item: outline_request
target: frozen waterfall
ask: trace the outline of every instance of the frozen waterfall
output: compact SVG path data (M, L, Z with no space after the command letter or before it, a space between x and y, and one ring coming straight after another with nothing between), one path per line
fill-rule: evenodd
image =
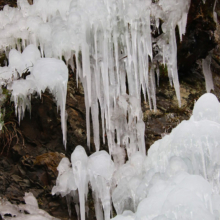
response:
M60 110L64 145L66 146L66 113L65 109L69 66L76 72L77 83L79 79L83 85L85 97L87 132L87 145L90 146L90 114L92 118L94 139L96 152L88 157L82 146L77 146L71 156L71 163L68 158L63 158L58 168L59 174L56 184L52 190L52 194L59 194L80 203L80 212L81 220L85 220L86 202L89 185L92 189L97 220L107 220L111 219L112 202L117 213L113 220L160 220L171 219L215 220L220 218L220 162L219 138L220 126L220 104L214 95L208 94L201 97L195 105L192 117L187 121L183 122L168 135L153 144L146 157L144 136L145 128L141 106L141 91L152 110L156 110L156 84L155 75L162 64L167 67L170 84L174 86L179 104L181 106L177 66L177 51L175 29L178 25L180 40L185 32L190 0L38 0L34 0L34 5L29 5L26 0L18 0L18 8L5 7L0 13L0 48L5 51L9 61L9 66L0 67L0 84L11 90L12 100L15 104L15 109L19 121L23 118L26 109L31 110L31 95L36 93L40 96L47 88L53 95ZM54 219L38 208L35 198L28 193L25 197L31 197L31 202L27 199L26 205L20 207L21 213L18 206L14 206L6 201L1 200L0 213L11 212L18 219ZM103 143L107 135L109 153L100 150L99 109L101 117ZM205 75L208 80L207 90L212 89L212 82L210 76L208 58L202 62ZM23 80L22 76L25 71L29 70L30 74ZM32 213L27 217L24 212L27 208ZM124 164L126 154L129 160Z
M4 84L13 79L13 86L9 88L17 91L13 98L16 103L16 112L18 112L19 120L23 117L26 107L30 110L30 97L33 91L31 84L35 83L35 78L44 77L44 73L38 76L36 68L48 70L51 64L51 73L53 68L57 68L49 58L64 59L67 65L71 66L73 71L77 70L77 76L84 86L87 127L87 143L90 147L90 110L92 118L94 139L97 152L100 148L99 113L100 108L103 136L107 135L109 150L112 155L119 151L121 146L125 147L129 155L139 151L145 154L144 127L140 106L141 102L140 96L142 90L145 100L148 100L150 108L156 110L156 94L155 75L162 63L167 66L170 82L175 88L178 101L180 106L180 96L176 57L177 50L176 45L175 28L178 26L181 39L185 31L190 0L159 0L155 1L149 0L95 0L91 1L79 0L37 0L31 5L25 0L18 0L18 8L12 8L6 5L0 13L0 48L4 50L9 57L9 67L0 67L0 83ZM61 111L61 116L64 146L66 142L66 125L65 101L66 91L66 82L67 76L63 68L60 77L56 74L57 79L64 76L62 85L59 89L56 85L44 85L43 89L37 88L39 94L47 86L54 95L54 89L59 97L56 97L57 103ZM33 74L26 80L15 81L18 73L20 74L28 68ZM33 67L41 56L41 66ZM118 138L115 144L115 134ZM154 38L152 33L157 33ZM33 55L28 57L29 52ZM22 100L19 104L17 99ZM25 88L20 90L18 87Z

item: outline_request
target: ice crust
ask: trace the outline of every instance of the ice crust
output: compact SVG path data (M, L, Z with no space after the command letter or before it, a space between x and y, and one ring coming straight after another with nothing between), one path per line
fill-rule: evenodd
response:
M25 193L24 199L25 203L26 204L16 205L12 204L8 201L4 199L0 198L0 215L3 219L4 220L13 220L11 219L22 220L58 220L60 219L51 216L46 212L38 207L38 203L36 199L33 195L32 193ZM11 217L9 215L10 213Z
M180 106L180 97L176 58L176 47L175 28L178 26L181 39L185 31L190 0L171 0L167 1L137 0L95 0L91 1L81 0L34 0L32 6L25 0L18 0L18 8L5 7L0 13L0 48L6 51L7 55L12 48L11 64L21 71L33 61L29 61L27 65L20 65L22 55L19 51L25 51L26 46L32 44L40 48L41 58L64 58L74 71L77 70L77 82L80 78L84 88L86 110L87 132L87 145L90 146L90 110L92 119L94 139L96 150L100 149L99 110L101 115L103 136L104 143L106 134L111 155L116 155L122 145L127 149L129 156L139 150L145 152L144 135L144 126L142 115L138 113L141 100L140 93L143 92L145 100L148 99L150 108L156 110L156 89L155 74L159 75L159 62L167 66L170 82L175 88ZM29 98L24 90L22 108L30 107L28 102ZM66 143L64 119L65 115L60 104L64 139L64 144ZM163 32L159 37L153 37L152 33L160 32L160 24ZM24 110L19 110L19 116L23 117ZM128 114L128 123L123 123ZM116 118L122 118L116 123ZM126 129L126 135L122 134ZM115 144L115 136L117 136L117 140ZM72 59L74 55L76 62ZM11 77L10 72L7 79ZM153 46L155 52L153 56Z
M73 173L76 182L80 182L78 188L79 194L81 190L85 200L88 189L84 183L89 184L93 191L96 216L98 220L109 219L112 201L117 214L112 220L174 220L178 219L207 220L215 220L220 218L220 151L220 104L214 94L208 93L202 96L195 104L191 118L187 121L182 122L167 135L160 140L156 141L150 148L146 157L141 151L134 152L127 162L120 166L112 161L110 155L104 151L99 151L87 157L84 148L78 146L72 154L71 158ZM58 168L59 174L57 181L57 186L53 187L53 193L61 193L62 196L65 189L65 196L69 191L68 187L64 183L62 190L54 191L57 187L62 184L60 180L60 173L64 170L69 171L69 161L67 166L62 161L69 159L64 158L61 162ZM70 183L72 178L72 174L65 179ZM81 199L80 206L84 207L81 201L86 202ZM84 190L79 187L83 185ZM75 169L76 164L79 169Z

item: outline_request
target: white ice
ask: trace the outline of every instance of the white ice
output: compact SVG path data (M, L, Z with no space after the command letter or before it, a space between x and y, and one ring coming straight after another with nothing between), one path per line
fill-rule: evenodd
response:
M22 53L15 49L12 49L9 53L9 67L0 67L0 84L7 86L7 89L11 90L11 99L15 104L15 111L18 116L19 122L24 117L26 108L31 112L31 95L36 93L41 97L41 93L48 89L52 94L55 98L57 104L57 108L60 109L61 120L61 124L63 135L63 142L66 147L66 109L66 99L68 76L68 70L64 62L58 59L54 58L41 58L40 52L37 47L32 44L26 47ZM27 72L28 71L31 73L24 79L22 78L22 74Z
M220 201L220 138L219 134L220 130L220 104L215 96L210 93L202 95L195 104L191 118L187 121L181 122L171 133L160 140L156 141L150 148L146 157L140 150L133 154L125 164L118 167L114 165L109 154L104 151L97 152L88 157L83 148L78 146L72 154L72 165L79 168L73 168L73 174L76 180L83 183L84 189L77 189L86 192L88 186L84 184L90 182L90 186L93 191L96 216L98 220L109 219L111 200L118 215L112 219L117 220L131 219L129 220L162 220L169 219L174 220L178 219L213 220L220 218L220 213L219 209ZM88 180L83 182L82 179ZM64 188L67 186L62 184Z
M122 213L127 209L136 213L134 219L152 220L151 219L159 220L170 219L218 219L220 216L219 208L220 200L220 165L219 161L220 155L219 137L220 127L220 104L217 99L213 94L207 93L200 98L196 103L190 120L181 122L171 133L153 144L148 151L148 156L140 163L139 174L135 169L134 165L131 164L132 158L124 165L118 169L114 176L117 186L114 190L112 196L114 207L119 215L116 219L123 219ZM141 159L136 160L141 162ZM138 184L136 187L135 182Z
M0 13L0 47L8 54L11 48L14 54L10 65L19 72L31 65L32 61L28 60L28 65L22 65L21 56L27 45L32 44L40 48L41 57L64 59L72 68L77 70L77 82L80 78L84 88L86 110L87 132L87 145L90 146L90 110L92 118L94 141L97 152L100 147L99 114L100 109L102 123L103 139L107 136L110 153L114 155L119 152L118 148L121 147L126 150L129 156L139 150L144 152L144 124L141 117L137 117L132 109L140 105L141 90L148 101L150 108L156 110L156 87L155 76L159 63L163 62L167 65L170 82L175 88L178 101L180 106L180 98L176 56L176 48L175 27L179 27L180 39L185 32L188 11L190 4L190 0L176 0L162 1L140 0L136 1L132 0L95 0L91 1L79 0L35 0L31 6L25 0L18 0L18 8L11 8L7 5ZM60 103L60 98L56 99L61 110L61 117L65 145L66 142L65 110L62 106L66 103ZM127 95L131 96L133 101L120 106L120 116L116 112L118 100ZM124 124L122 120L115 124L114 120L118 117L126 118L128 113L129 123ZM159 37L154 38L151 33L159 30L160 22L163 32ZM23 117L26 100L20 108L19 117ZM152 43L158 52L154 56ZM122 129L127 129L126 135L122 136ZM12 77L10 70L6 80ZM76 67L73 61L73 54L76 59ZM60 97L65 95L65 91L60 92ZM116 129L117 141L115 144L115 133ZM131 111L126 107L130 106ZM3 72L8 72L7 68ZM130 148L134 144L133 150Z
M76 185L78 190L79 196L80 208L80 212L81 220L85 220L85 201L87 197L88 189L88 176L87 171L88 157L83 147L81 146L77 146L71 156L72 169Z
M114 163L111 159L111 156L105 151L100 151L93 154L89 157L87 172L88 172L90 182L92 189L94 192L94 201L97 202L101 201L102 207L104 211L104 218L105 220L109 220L110 218L111 204L111 198L110 193L112 182L112 177L115 170ZM98 206L95 206L96 210L95 209L96 213L102 212L102 209L98 211Z
M110 192L112 184L112 177L115 170L114 162L112 160L109 154L105 151L100 151L95 153L88 157L83 147L78 145L73 152L71 156L72 168L69 166L71 165L68 158L63 158L60 163L58 167L59 174L56 183L52 190L52 194L60 194L63 196L69 195L71 196L75 196L75 190L78 190L79 196L80 207L80 211L81 219L85 219L85 202L87 198L88 188L89 181L91 186L92 187L95 205L95 209L97 217L97 219L101 220L103 215L102 210L103 208L104 212L104 219L110 219L111 203L111 199Z

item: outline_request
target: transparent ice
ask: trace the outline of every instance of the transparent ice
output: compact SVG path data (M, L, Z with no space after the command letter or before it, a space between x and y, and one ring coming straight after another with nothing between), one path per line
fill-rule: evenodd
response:
M203 58L202 63L203 73L205 77L206 87L206 91L209 92L212 90L214 90L214 86L213 81L211 69L210 67L211 63L211 55L208 55L204 60Z

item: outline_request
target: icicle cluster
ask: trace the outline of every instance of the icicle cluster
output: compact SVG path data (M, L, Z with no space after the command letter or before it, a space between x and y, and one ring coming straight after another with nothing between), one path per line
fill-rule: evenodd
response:
M100 151L95 153L88 157L83 147L78 145L71 156L72 168L69 166L71 165L68 158L63 158L60 163L58 167L59 174L56 183L52 190L52 194L61 194L63 197L69 194L73 196L77 194L76 190L78 189L79 198L80 206L80 210L81 220L85 220L85 198L87 198L88 188L89 181L93 191L93 195L97 220L102 220L102 209L103 207L105 220L110 220L111 202L110 190L112 183L112 176L115 170L114 162L111 160L111 156L105 151Z
M53 95L57 103L57 108L60 109L61 117L61 124L63 135L63 142L66 147L66 97L68 77L68 70L64 62L58 59L52 58L41 58L40 53L37 47L31 44L26 47L22 53L15 49L12 49L9 53L9 67L0 67L0 85L8 86L6 88L12 91L11 96L11 100L14 101L15 107L15 112L18 116L19 122L24 116L26 108L30 111L31 109L31 94L37 93L40 97L42 92L44 92L47 88ZM26 77L22 75L28 73Z
M134 149L140 149L143 153L144 145L143 130L144 128L142 118L140 114L132 110L136 105L140 106L140 95L143 90L144 99L148 99L150 107L156 109L155 86L155 72L158 72L158 63L162 62L167 65L170 82L175 88L180 105L179 83L178 79L176 57L176 46L175 27L179 27L180 39L185 32L186 23L190 0L170 0L165 1L159 0L155 1L149 0L95 0L91 1L81 0L34 0L34 5L29 5L26 0L18 0L18 8L11 8L7 5L0 13L0 47L8 53L13 47L23 51L27 45L32 44L41 48L41 57L52 58L50 57L60 58L64 57L66 61L73 69L77 69L77 81L79 77L84 87L85 97L88 147L90 143L90 109L92 117L94 140L97 151L99 150L100 141L98 113L100 108L102 121L102 132L107 134L108 145L112 154L120 149L117 147L125 146L129 147L130 143L135 144ZM120 117L115 108L121 108L122 118L128 117L130 121L126 123L114 123L113 118ZM120 99L126 99L123 105L119 104ZM126 135L122 135L123 130L129 131ZM128 93L131 98L125 98ZM115 144L115 136L118 136Z
M89 180L94 194L94 200L96 211L96 216L98 220L109 219L112 201L117 214L114 220L163 220L167 219L172 220L180 219L205 220L212 220L220 218L220 150L220 104L217 99L213 94L207 93L200 98L196 103L190 120L184 121L180 124L168 135L153 144L150 148L147 157L140 152L134 153L126 163L116 170L110 156L106 152L102 151L95 153L88 158L83 148L78 146L72 154L71 159L73 172L71 172L70 164L67 158L63 158L58 168L59 172L57 183L52 192L64 195L70 193L71 187L75 190L78 188L79 194L82 220L84 220L83 210L85 213L85 200L88 189ZM102 207L105 214L103 219ZM100 206L101 201L102 209Z
M14 219L17 220L40 220L58 220L60 219L51 216L46 212L38 207L38 203L36 199L33 195L32 193L25 193L24 199L25 203L26 204L16 205L12 204L8 201L4 199L0 198L0 215L1 219L6 220Z

